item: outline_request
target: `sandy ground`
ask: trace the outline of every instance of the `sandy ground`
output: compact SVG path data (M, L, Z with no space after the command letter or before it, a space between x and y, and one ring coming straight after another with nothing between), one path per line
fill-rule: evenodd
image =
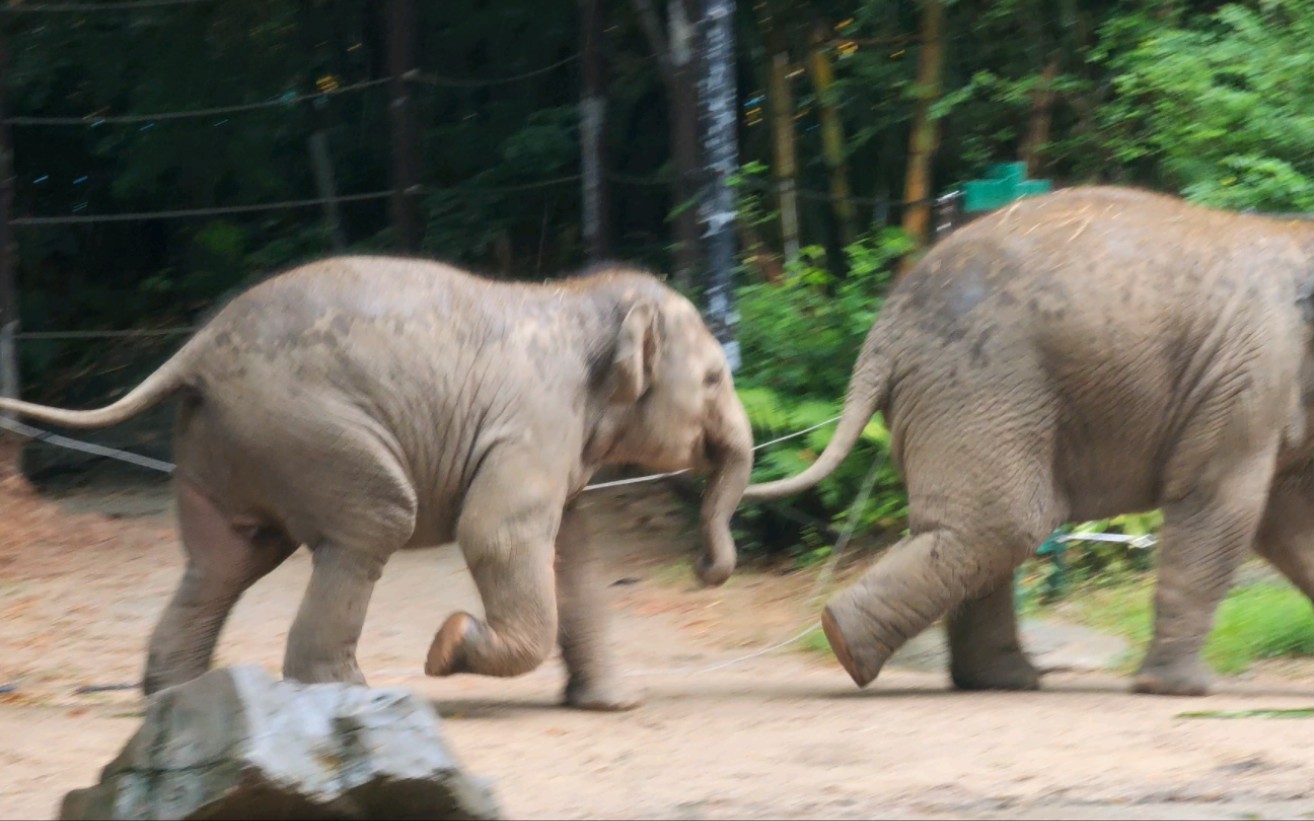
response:
M616 645L631 678L648 692L645 705L630 714L587 714L556 706L563 678L557 658L521 679L426 679L420 667L433 632L453 607L479 608L460 554L450 546L396 555L376 590L360 648L361 665L373 685L403 685L434 700L455 750L471 770L490 777L509 818L1314 818L1314 721L1180 718L1184 710L1314 707L1314 680L1271 676L1221 682L1217 694L1199 700L1128 695L1124 678L1106 672L1050 673L1041 693L958 694L947 689L944 672L889 668L868 690L858 691L831 658L795 649L742 658L791 636L816 618L806 601L813 573L740 572L725 589L695 590L686 557L694 545L685 515L669 495L642 487L595 498L598 536L606 543ZM0 483L0 682L17 688L0 699L0 818L52 818L65 791L91 783L138 725L142 704L135 691L76 692L78 687L137 681L147 636L182 568L173 525L159 488L120 488L111 505L84 494L56 503L30 495L12 480ZM220 643L220 663L256 663L278 672L285 635L308 576L309 558L303 550L242 599Z

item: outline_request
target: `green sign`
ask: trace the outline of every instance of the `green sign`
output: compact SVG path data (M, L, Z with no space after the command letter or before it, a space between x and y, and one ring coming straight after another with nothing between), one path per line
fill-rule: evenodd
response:
M992 164L987 170L987 178L965 182L963 188L963 211L974 212L994 210L1022 198L1050 192L1053 186L1049 180L1026 180L1026 164L1022 162Z

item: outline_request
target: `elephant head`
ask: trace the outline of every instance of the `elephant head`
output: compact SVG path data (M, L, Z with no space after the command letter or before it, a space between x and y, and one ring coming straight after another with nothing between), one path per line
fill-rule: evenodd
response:
M598 359L601 419L594 437L610 443L603 461L610 464L638 464L655 471L682 471L709 474L700 515L704 546L695 570L704 585L722 585L734 570L737 558L729 523L747 485L754 457L751 425L737 395L725 353L690 301L664 286L644 282L625 287L611 314L610 326L613 342Z

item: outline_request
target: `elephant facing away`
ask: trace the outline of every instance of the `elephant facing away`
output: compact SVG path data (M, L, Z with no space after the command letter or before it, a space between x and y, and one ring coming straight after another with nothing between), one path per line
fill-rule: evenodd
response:
M233 299L155 373L116 403L98 410L72 411L2 400L0 407L60 426L88 428L115 424L171 396L177 399L174 485L187 567L150 640L143 686L147 694L194 678L209 668L220 629L242 592L304 544L311 550L313 573L288 637L283 675L304 682L364 682L355 652L373 587L390 555L401 547L458 541L481 597L486 616L453 612L438 631L424 667L428 674L520 675L537 667L559 640L569 675L564 701L580 708L623 709L637 702L621 688L605 645L601 592L575 499L598 468L611 463L710 473L701 516L704 550L695 567L704 584L723 584L737 563L729 523L752 469L752 433L721 349L690 302L647 273L607 267L567 280L532 284L489 281L433 261L348 255L311 263L270 278Z
M803 491L830 473L848 453L873 412L882 411L892 435L892 455L910 494L910 533L825 606L821 623L839 661L861 688L875 679L892 652L946 613L952 683L961 688L1031 689L1039 678L1019 645L1011 579L1013 570L1060 524L1162 507L1153 639L1132 686L1138 693L1204 694L1211 680L1199 655L1236 566L1253 547L1308 596L1314 596L1314 475L1310 417L1314 385L1309 298L1314 280L1314 224L1196 207L1173 197L1120 187L1091 186L1030 198L962 227L933 248L891 292L854 365L842 420L822 456L798 476L747 488L745 500L774 498Z

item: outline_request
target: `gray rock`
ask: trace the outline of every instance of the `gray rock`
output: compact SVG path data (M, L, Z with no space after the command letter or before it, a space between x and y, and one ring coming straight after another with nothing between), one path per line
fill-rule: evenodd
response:
M97 785L67 793L60 809L60 821L92 819L499 819L501 814L488 782L463 772L440 734L440 718L429 704L401 688L378 689L342 684L307 685L274 679L258 666L241 666L213 670L190 682L155 693L148 704L142 726L104 771Z

